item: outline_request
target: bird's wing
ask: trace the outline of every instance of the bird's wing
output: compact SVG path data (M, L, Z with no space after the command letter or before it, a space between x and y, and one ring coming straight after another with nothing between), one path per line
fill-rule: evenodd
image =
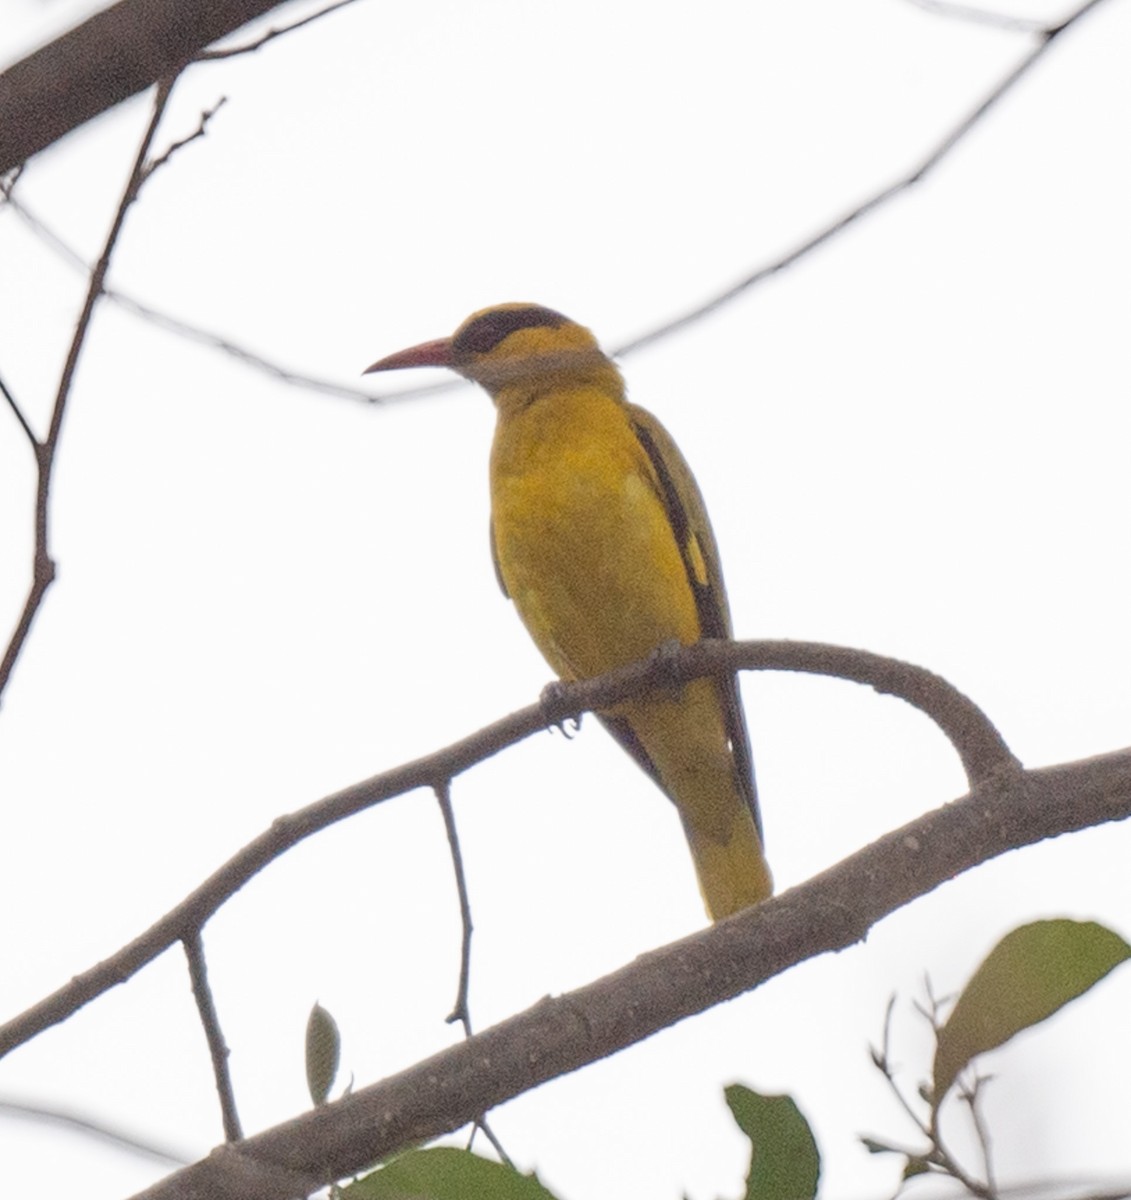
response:
M627 406L634 433L653 467L657 492L674 531L696 604L702 638L731 638L731 622L718 550L703 499L693 475L672 437L652 414L636 405ZM728 740L732 749L738 782L761 838L762 832L748 733L735 677L718 682ZM608 730L658 784L658 772L626 722L615 717L601 717Z
M598 713L597 718L620 745L636 762L668 798L674 802L674 798L665 785L655 765L640 742L629 721L625 718L613 715Z

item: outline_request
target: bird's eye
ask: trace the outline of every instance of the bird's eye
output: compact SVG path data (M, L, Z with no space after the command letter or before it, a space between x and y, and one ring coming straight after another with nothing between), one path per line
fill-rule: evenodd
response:
M453 341L453 350L458 357L489 353L510 334L520 329L543 326L554 328L566 323L566 318L554 311L541 306L530 305L516 308L490 310L474 318L459 331Z

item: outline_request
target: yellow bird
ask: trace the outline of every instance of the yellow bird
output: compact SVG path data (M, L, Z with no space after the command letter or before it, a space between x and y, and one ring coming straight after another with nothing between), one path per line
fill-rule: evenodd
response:
M731 623L716 544L694 476L669 434L651 413L627 401L622 375L588 330L542 305L512 303L481 310L464 322L453 336L403 350L373 364L367 372L413 367L448 367L485 388L496 404L497 419L490 464L493 554L500 583L550 666L566 681L592 677L645 657L665 642L693 643L702 638L730 638ZM680 815L709 915L717 920L770 896L773 884L764 856L748 734L734 678L693 680L682 688L627 701L599 714L602 723L674 803Z

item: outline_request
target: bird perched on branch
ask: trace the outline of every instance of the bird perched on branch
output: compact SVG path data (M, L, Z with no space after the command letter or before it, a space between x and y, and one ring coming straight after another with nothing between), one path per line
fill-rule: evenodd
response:
M493 554L500 582L547 661L564 681L592 677L645 657L665 643L731 637L731 623L715 539L694 477L670 435L651 413L627 401L622 375L586 328L543 306L514 302L476 312L451 336L394 353L369 367L368 372L427 366L448 367L482 386L493 398L498 413L490 464ZM601 722L674 803L682 821L709 916L717 920L770 896L773 886L764 853L748 736L736 680L702 679L623 702L599 714Z

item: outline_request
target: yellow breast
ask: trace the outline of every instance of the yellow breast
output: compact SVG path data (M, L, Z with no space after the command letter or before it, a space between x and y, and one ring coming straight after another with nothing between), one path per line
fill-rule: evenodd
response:
M637 439L624 401L597 386L556 387L529 397L522 406L500 406L491 462L492 521L496 555L502 579L532 637L555 670L564 678L588 677L640 658L668 639L692 642L700 636L699 618L683 560L660 493L653 465Z

